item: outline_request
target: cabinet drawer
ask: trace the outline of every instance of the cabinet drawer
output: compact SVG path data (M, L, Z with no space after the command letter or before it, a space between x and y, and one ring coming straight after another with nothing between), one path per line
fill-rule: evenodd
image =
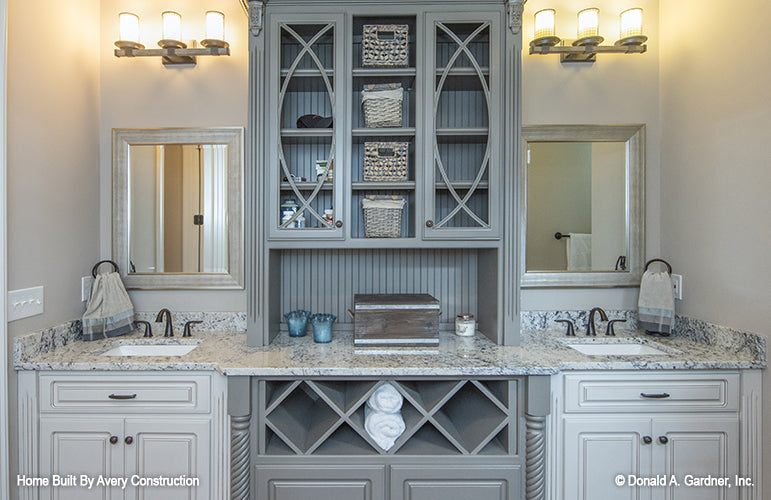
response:
M279 466L271 465L257 465L256 470L256 498L267 500L385 500L385 467L377 465L339 465L298 466L288 465Z
M118 375L106 375L101 372L91 375L41 375L39 379L40 385L39 398L40 412L88 412L97 411L129 413L140 413L150 411L154 413L210 413L210 394L211 378L205 375L175 376L159 376L133 375L129 373Z
M602 412L610 410L618 412L674 412L709 411L738 411L740 384L739 373L692 374L608 372L600 374L571 374L565 376L564 390L565 412Z
M393 465L391 469L391 500L470 500L514 500L520 498L520 484L521 470L519 466L511 465L464 465L436 467L415 465L411 466Z

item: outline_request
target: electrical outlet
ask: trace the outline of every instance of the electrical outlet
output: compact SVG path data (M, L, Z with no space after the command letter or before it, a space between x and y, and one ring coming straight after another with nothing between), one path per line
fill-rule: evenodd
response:
M91 290L93 282L93 276L83 276L81 279L81 301L87 301L90 297Z
M9 291L7 295L7 300L8 322L44 313L44 286L38 286L38 287Z
M674 291L674 295L675 299L682 300L683 296L683 284L682 275L672 274L671 277L672 282Z

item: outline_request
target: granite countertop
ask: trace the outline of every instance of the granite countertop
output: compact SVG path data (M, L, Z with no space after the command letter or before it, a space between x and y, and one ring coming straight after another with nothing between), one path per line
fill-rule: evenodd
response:
M14 365L17 370L215 370L226 375L237 376L248 375L306 377L331 376L393 377L410 376L493 376L546 375L565 370L756 369L766 367L766 339L754 334L732 331L712 331L707 327L684 329L682 334L666 338L647 338L643 331L617 329L617 337L606 337L601 333L595 338L588 338L582 332L573 338L565 338L564 331L553 328L533 328L523 331L520 347L497 346L482 336L459 337L450 332L441 333L439 348L424 354L376 354L354 348L352 332L335 332L331 344L315 344L310 335L292 339L284 332L268 347L247 347L245 332L215 332L195 333L193 338L144 338L137 332L117 338L88 342L60 335L52 337L29 335L17 339L14 348ZM671 355L611 356L588 356L568 347L565 342L586 343L630 341L631 336L660 347ZM199 343L198 347L188 354L180 357L110 357L100 355L113 346L133 343Z

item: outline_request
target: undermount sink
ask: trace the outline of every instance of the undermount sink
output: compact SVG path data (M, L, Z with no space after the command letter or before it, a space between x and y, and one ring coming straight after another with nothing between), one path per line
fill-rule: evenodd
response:
M131 357L144 356L184 356L199 346L196 344L131 344L129 345L120 345L110 349L101 354L103 356L127 356Z
M666 356L671 355L671 353L644 343L632 341L622 342L617 341L611 342L596 341L591 343L568 343L567 346L582 353L587 355L604 356L627 356L650 355L661 355Z

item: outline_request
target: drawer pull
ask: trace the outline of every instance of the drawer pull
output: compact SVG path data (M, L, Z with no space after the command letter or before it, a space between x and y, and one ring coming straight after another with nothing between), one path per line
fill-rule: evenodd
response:
M131 445L133 442L133 437L131 436L126 436L124 440L127 445Z
M119 400L126 400L135 399L137 396L137 394L111 394L108 396L110 399Z
M666 444L668 443L668 439L666 436L662 435L663 436L659 436L658 439L661 444Z
M656 393L652 394L646 393L642 393L640 394L643 398L654 399L660 399L669 398L671 394L665 393Z
M113 435L109 438L109 442L114 445L118 443L119 439L118 437Z
M642 440L644 444L651 444L653 440L651 436L643 436Z

